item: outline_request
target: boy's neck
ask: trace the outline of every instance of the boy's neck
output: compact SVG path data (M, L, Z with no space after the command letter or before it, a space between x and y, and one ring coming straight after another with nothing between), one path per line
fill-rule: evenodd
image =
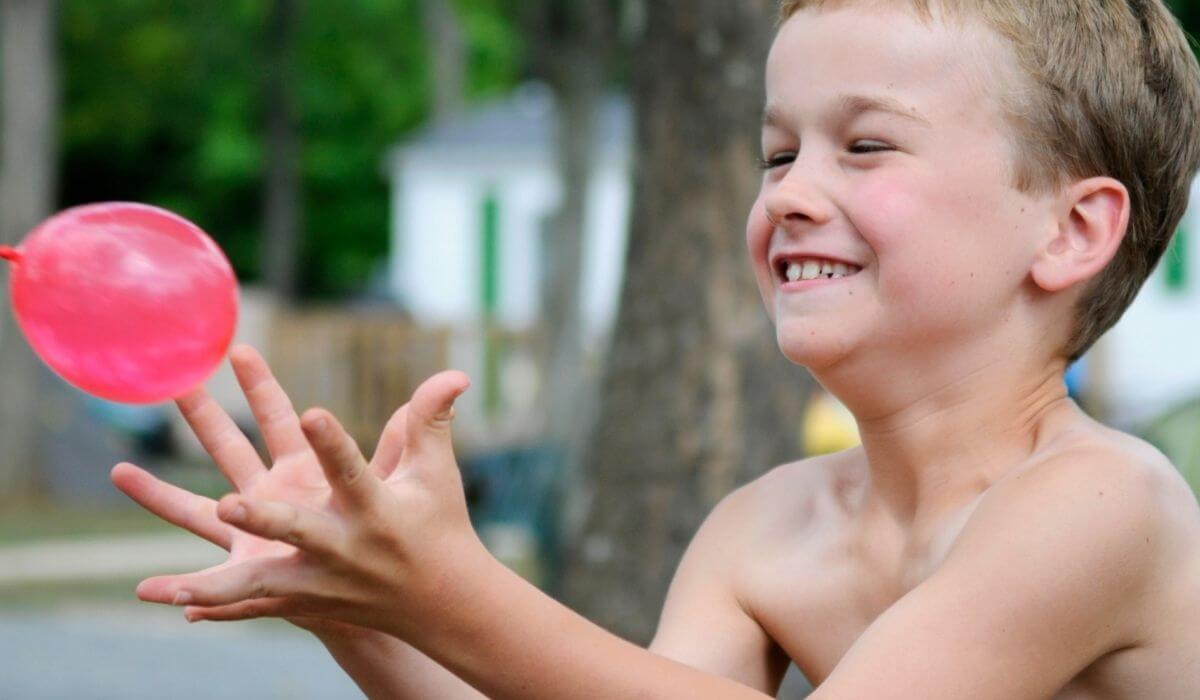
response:
M822 384L842 400L856 418L868 464L867 503L884 508L901 525L918 529L973 500L1056 432L1052 426L1058 420L1081 414L1069 398L1064 381L1066 361L1014 356L971 362L948 360L944 354L926 367L906 367L894 357L867 372L864 367L841 368L817 375Z

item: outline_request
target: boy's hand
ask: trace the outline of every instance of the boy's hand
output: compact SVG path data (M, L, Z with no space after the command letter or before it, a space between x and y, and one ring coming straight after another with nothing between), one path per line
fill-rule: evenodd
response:
M190 511L202 513L196 528L185 518L169 517L133 494L136 499L167 518L217 542L224 532L233 546L230 562L199 573L150 578L137 587L142 600L188 605L188 619L230 620L266 616L317 617L396 631L392 622L435 607L448 567L489 557L470 525L460 475L451 447L450 430L454 399L468 387L466 375L446 371L421 384L410 403L392 417L372 464L368 464L351 438L329 412L313 408L300 420L277 399L275 405L284 420L271 423L274 440L287 440L274 469L246 468L249 458L233 439L210 450L238 490L219 503L191 501ZM284 463L290 467L279 479L271 479Z
M249 346L239 345L230 352L230 361L275 464L268 470L243 432L203 388L177 400L177 407L223 474L239 493L258 498L282 500L319 509L329 501L331 492L318 459L308 443L290 401L259 354ZM167 521L188 530L231 552L228 561L207 571L214 574L256 557L286 556L297 551L292 545L258 537L229 526L217 517L217 502L171 485L128 463L116 465L111 475L115 485L142 506ZM371 463L372 470L383 476L394 470L404 446L405 407L400 408L386 425ZM317 632L333 626L315 620L292 619L295 624Z

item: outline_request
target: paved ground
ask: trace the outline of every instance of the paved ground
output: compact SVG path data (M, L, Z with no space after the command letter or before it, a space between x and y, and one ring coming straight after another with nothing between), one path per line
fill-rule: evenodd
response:
M157 534L27 543L0 547L0 697L4 700L134 700L235 698L340 700L363 696L312 636L281 621L186 624L180 610L132 601L132 581L150 574L196 570L222 561L224 552L187 534ZM807 688L800 677L790 677L779 698L804 698ZM114 588L115 594L80 596L79 590Z
M177 611L130 603L109 605L92 603L37 610L18 610L0 607L0 695L8 700L64 700L77 698L123 700L240 698L275 699L362 698L361 694L314 638L281 622L188 625Z
M32 542L0 547L0 586L45 582L82 581L97 581L195 570L216 564L224 560L226 552L197 537L184 533L165 533L103 538Z
M196 570L223 561L223 551L188 534L162 534L25 543L0 547L0 697L9 700L53 700L77 698L121 700L239 698L339 699L363 697L312 636L280 621L188 625L178 610L132 601L132 581L149 574Z

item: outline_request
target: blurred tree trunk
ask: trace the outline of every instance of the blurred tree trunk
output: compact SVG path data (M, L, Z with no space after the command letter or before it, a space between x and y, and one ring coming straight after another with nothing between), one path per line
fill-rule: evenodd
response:
M57 34L58 7L56 0L0 0L0 34L3 92L0 134L0 242L16 246L30 229L54 210L56 199L58 148L59 80ZM40 405L37 381L41 369L16 325L7 302L0 312L0 383L4 397L0 404L0 498L30 493L36 488L39 463L35 443ZM7 290L7 269L2 282Z
M440 120L457 113L463 107L466 64L466 49L460 25L451 0L421 0L421 9L425 35L430 55L431 70L429 76L433 94L433 113L435 119Z
M298 291L298 275L302 222L300 169L301 147L296 121L294 48L299 9L299 0L272 0L267 17L264 83L265 135L265 159L264 228L262 270L266 285L284 301L294 299Z
M588 198L595 163L600 155L600 118L615 42L615 19L610 4L595 0L545 0L525 5L526 36L531 37L533 71L548 81L555 95L557 120L556 151L562 198L543 235L542 317L547 340L542 366L546 368L542 398L544 440L567 470L576 469L593 408L595 378L589 376L584 361L581 305Z
M633 220L618 321L601 392L598 421L588 444L581 526L568 549L564 599L576 609L611 630L641 644L651 638L669 582L683 550L708 510L726 493L774 465L798 457L801 411L812 380L780 355L747 262L743 234L747 212L755 198L759 175L753 166L763 99L762 71L772 32L775 0L654 0L644 3L640 37L632 58L638 141Z

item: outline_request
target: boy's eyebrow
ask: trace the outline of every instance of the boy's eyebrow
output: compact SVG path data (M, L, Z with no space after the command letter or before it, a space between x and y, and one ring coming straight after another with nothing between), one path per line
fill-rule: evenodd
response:
M877 111L887 113L913 121L923 126L932 128L932 124L913 107L908 107L891 97L844 94L839 99L839 104L842 110L847 116L852 117L871 111Z
M887 96L872 96L856 94L843 94L838 99L837 103L840 111L845 118L850 119L868 112L881 112L909 120L923 127L932 128L932 124L914 108L907 107L899 101ZM780 127L787 121L778 104L768 104L764 110L762 122L763 127Z

